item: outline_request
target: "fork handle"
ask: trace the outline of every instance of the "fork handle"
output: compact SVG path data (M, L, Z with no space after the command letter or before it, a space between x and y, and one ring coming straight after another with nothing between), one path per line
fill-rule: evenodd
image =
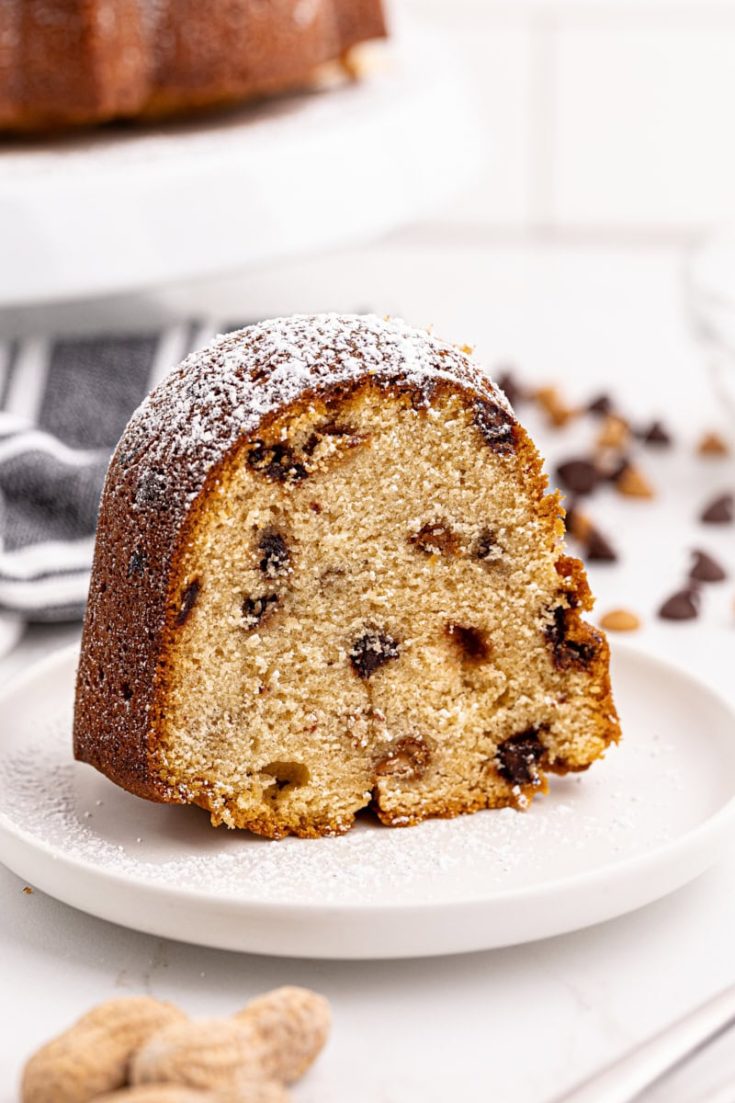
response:
M556 1098L552 1103L630 1103L644 1090L735 1024L735 986L731 986L637 1047L567 1093Z

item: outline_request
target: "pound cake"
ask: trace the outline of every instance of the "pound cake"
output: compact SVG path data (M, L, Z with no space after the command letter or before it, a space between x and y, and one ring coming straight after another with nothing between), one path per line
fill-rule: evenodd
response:
M134 414L112 460L103 495L78 677L74 730L75 755L135 794L155 801L197 804L209 811L213 822L271 837L340 834L368 807L388 826L506 806L525 807L553 773L584 770L620 735L609 682L607 642L581 615L592 603L582 564L563 553L563 511L558 494L548 494L539 455L505 398L467 352L395 320L358 316L318 315L271 320L222 337L172 371Z
M0 0L0 129L20 131L99 123L114 119L158 116L222 105L307 85L320 65L341 58L353 45L385 34L381 0Z

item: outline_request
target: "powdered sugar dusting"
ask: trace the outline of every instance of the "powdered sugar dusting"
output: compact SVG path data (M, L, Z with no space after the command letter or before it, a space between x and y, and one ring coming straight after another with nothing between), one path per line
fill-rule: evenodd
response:
M145 460L146 465L163 471L185 459L189 497L199 489L208 471L242 435L251 433L269 414L312 392L318 393L334 386L354 384L368 376L384 387L398 384L412 388L428 406L433 388L439 380L466 385L509 412L507 401L482 370L465 352L399 320L357 315L324 314L273 319L219 337L204 350L191 354L178 369L168 375L132 416L117 454Z

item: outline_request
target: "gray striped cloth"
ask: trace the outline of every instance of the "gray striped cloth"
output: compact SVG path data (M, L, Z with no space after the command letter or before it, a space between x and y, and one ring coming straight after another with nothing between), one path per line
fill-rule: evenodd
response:
M192 349L207 343L216 332L224 332L246 323L191 322L172 326L159 332L58 339L33 338L0 342L0 619L28 622L60 622L82 617L88 587L98 503L109 458L128 420L147 392Z

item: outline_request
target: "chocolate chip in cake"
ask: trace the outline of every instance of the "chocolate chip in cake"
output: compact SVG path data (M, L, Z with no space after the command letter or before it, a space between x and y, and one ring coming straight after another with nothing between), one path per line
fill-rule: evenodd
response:
M682 620L695 619L699 614L699 592L694 588L686 588L672 594L661 606L658 611L658 616L663 619L672 620Z
M689 577L694 580L700 582L716 582L725 580L727 577L727 573L724 569L714 558L704 551L698 550L693 550L693 563L690 570Z
M513 453L515 447L515 425L511 414L496 404L488 400L477 400L474 407L474 420L486 443L494 451L501 454Z
M496 759L498 773L505 779L515 785L537 785L539 781L538 764L544 754L545 749L539 738L538 729L532 727L503 741L497 748Z
M734 514L734 500L732 494L727 493L717 497L713 500L705 507L700 516L700 520L704 523L713 524L727 524L732 523Z
M472 554L475 559L482 560L490 558L496 558L500 550L495 533L491 528L483 528L480 532L474 545L472 550Z
M155 505L164 511L168 508L167 501L169 490L169 481L165 473L153 468L142 473L135 489L134 500L136 506L145 505Z
M140 575L144 573L147 563L147 556L141 549L135 549L131 555L128 563L127 576L129 579Z
M180 601L179 610L176 616L175 622L177 626L183 625L188 618L198 598L201 586L198 579L194 579L186 588L183 593Z
M618 558L616 551L606 537L597 529L593 527L589 532L586 538L586 556L587 560L597 562L616 562Z
M409 542L428 555L456 555L459 550L459 541L457 536L445 522L437 521L424 524L418 532L412 534L409 538Z
M487 661L490 657L492 652L491 646L484 632L476 627L470 627L450 622L446 627L446 631L451 640L458 647L463 659L472 663L479 663Z
M600 480L600 473L595 463L585 458L574 458L559 464L556 469L556 478L564 488L576 494L585 495L594 491Z
M367 680L381 667L387 663L399 657L399 644L394 638L387 634L373 631L369 631L355 641L349 653L349 657L354 670L363 679Z
M608 394L602 393L589 402L587 406L587 411L592 414L602 416L612 413L614 408L613 402Z
M279 442L268 446L262 441L256 441L249 450L247 457L247 461L250 467L269 478L278 482L295 482L306 478L308 473L304 465L296 460L291 445Z
M133 690L128 682L123 682L121 686L121 694L124 700L128 703L132 698L133 694Z
M553 622L545 626L544 633L552 649L556 669L565 670L575 667L586 670L594 658L597 650L595 643L591 641L581 641L570 639L568 635L568 629L567 618L569 610L562 606L556 606L552 612Z
M406 780L416 780L424 774L431 761L431 751L424 740L416 736L401 738L376 765L375 770L376 775L397 777Z
M269 531L262 535L258 543L259 551L263 553L259 563L259 569L267 578L273 578L286 573L290 570L290 552L286 540L279 532Z
M271 606L277 604L278 600L278 595L274 594L267 594L255 598L249 597L244 598L241 605L241 609L244 622L247 628L254 628L259 624Z
M645 444L660 447L666 447L672 445L672 438L660 420L655 420L649 425L640 430L637 435Z

